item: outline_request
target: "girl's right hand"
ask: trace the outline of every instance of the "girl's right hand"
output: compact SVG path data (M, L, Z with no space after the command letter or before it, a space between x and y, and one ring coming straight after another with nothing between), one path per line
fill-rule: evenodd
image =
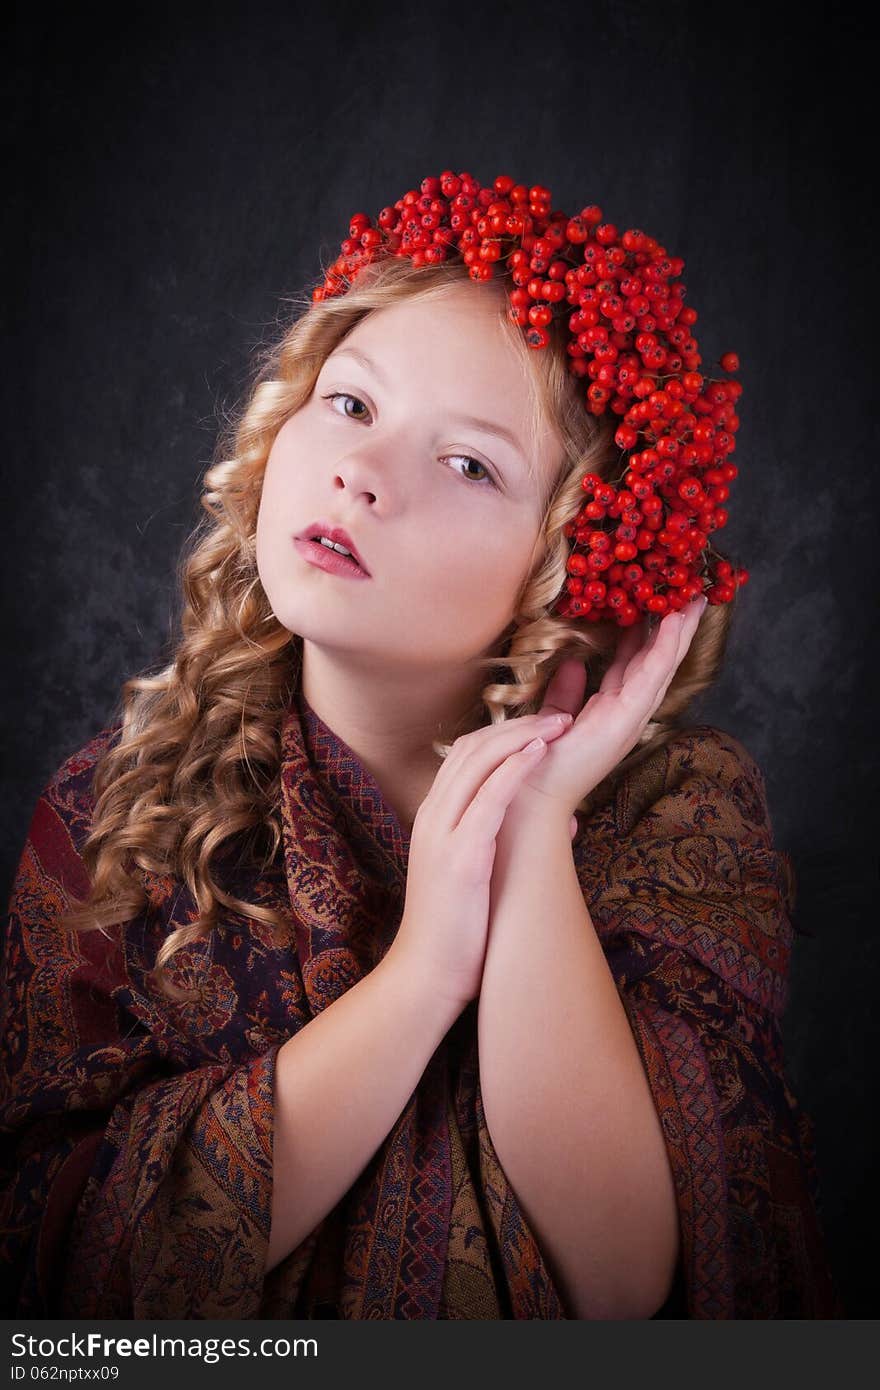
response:
M479 993L487 943L491 880L498 834L509 806L532 769L538 765L548 743L571 727L571 715L525 715L475 730L456 739L415 817L410 840L405 902L401 923L391 949L397 957L407 958L410 968L430 976L440 997L460 1012ZM528 746L537 738L544 740L536 749Z

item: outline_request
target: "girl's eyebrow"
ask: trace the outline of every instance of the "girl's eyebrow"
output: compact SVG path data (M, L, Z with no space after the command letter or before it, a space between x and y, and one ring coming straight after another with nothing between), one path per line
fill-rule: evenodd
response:
M513 432L500 424L471 414L459 413L454 413L454 418L458 422L503 438L525 459L525 454L519 441ZM354 346L343 346L332 354L333 361L344 354L350 356L371 372L382 385L387 387L387 382L383 374L371 358Z

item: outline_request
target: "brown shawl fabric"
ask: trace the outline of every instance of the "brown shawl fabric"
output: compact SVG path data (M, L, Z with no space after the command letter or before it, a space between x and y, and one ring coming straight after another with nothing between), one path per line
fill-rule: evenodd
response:
M377 964L395 936L404 905L409 840L374 779L299 694L285 714L282 730L283 852L267 872L227 854L221 882L245 901L277 905L290 922L282 945L260 923L229 913L213 936L174 956L173 979L200 982L198 1003L173 1005L147 977L170 927L194 920L195 904L180 881L146 874L152 909L105 934L60 932L56 923L69 891L83 895L88 884L78 850L89 828L93 766L119 726L106 729L63 764L37 801L10 899L2 962L0 1272L6 1317L555 1319L570 1317L492 1145L480 1098L475 1000L450 1028L386 1139L348 1192L299 1246L264 1278L271 1209L274 1069L279 1046ZM728 733L703 725L680 731L639 766L596 791L572 847L585 898L633 1028L663 1127L677 1190L682 1241L678 1284L661 1316L722 1319L840 1316L823 1252L811 1127L786 1083L779 1026L786 995L795 889L791 859L774 848L763 779L747 750Z

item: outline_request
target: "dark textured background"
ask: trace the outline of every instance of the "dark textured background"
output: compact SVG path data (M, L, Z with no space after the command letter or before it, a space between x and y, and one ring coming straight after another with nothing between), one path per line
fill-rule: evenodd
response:
M693 713L738 735L764 768L778 845L792 851L799 882L799 929L786 1031L791 1080L816 1122L829 1250L850 1317L874 1316L876 1130L868 1118L877 1052L877 838L870 814L877 778L871 624L876 589L875 488L877 441L868 409L875 368L869 326L874 261L866 179L873 93L859 21L841 8L827 24L803 8L607 2L548 8L473 4L456 10L346 3L321 8L290 3L223 8L121 7L108 20L79 9L52 18L20 9L9 33L6 86L11 163L5 194L4 294L12 328L3 372L6 660L2 845L8 893L34 801L56 766L107 722L124 679L165 659L176 601L174 571L180 546L198 515L198 488L221 418L241 400L254 347L273 334L284 296L312 286L358 209L371 214L443 168L546 184L568 212L595 201L618 227L641 226L681 257L705 362L736 349L744 387L730 523L718 547L749 568L723 678Z

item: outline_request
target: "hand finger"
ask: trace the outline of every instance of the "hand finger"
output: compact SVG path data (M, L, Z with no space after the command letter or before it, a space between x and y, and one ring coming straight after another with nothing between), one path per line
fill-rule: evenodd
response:
M622 687L628 665L634 656L641 650L645 630L644 625L636 623L624 630L618 643L613 660L606 671L598 689L603 693L613 693Z
M547 685L540 712L558 712L569 713L575 718L583 706L587 680L587 672L586 661L575 655L563 659Z
M691 602L679 613L678 643L673 669L677 669L687 652L706 606L706 599L698 599Z
M517 717L498 725L486 726L460 738L438 772L426 802L432 815L436 815L442 827L451 828L457 825L480 787L497 767L536 736L552 741L566 731L572 722L569 714L544 716L534 715Z
M469 841L485 842L496 837L509 807L526 778L546 753L548 745L543 739L537 739L524 748L516 750L501 763L479 787L454 828L461 829Z
M661 702L690 644L703 610L697 603L679 612L665 615L655 640L650 647L639 653L642 661L633 661L625 674L625 679L618 693L624 696L629 706L646 707L648 719Z

